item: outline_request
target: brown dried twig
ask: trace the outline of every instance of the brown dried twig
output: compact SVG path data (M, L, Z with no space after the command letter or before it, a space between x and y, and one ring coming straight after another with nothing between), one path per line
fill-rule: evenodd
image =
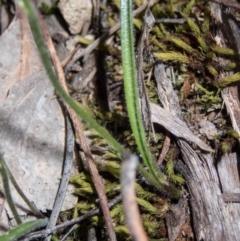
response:
M91 210L85 214L77 218L70 220L68 220L52 228L40 231L30 234L24 238L24 241L36 240L36 239L40 238L44 238L51 234L56 233L63 229L68 227L79 223L84 220L100 213L101 213L100 209L98 208ZM121 201L121 195L119 195L108 203L108 207L111 208L115 205Z
M110 240L113 241L117 240L113 225L113 223L108 206L107 201L107 197L105 193L103 182L93 161L93 157L92 157L90 149L85 136L83 130L80 118L77 115L69 106L66 106L68 111L77 135L86 158L89 170L93 179L94 185L96 189L99 199L100 203L106 223L107 231ZM46 26L41 16L39 14L38 16L42 32L50 54L57 74L60 83L65 91L67 92L67 87L64 73L62 68L61 63L56 53L56 51Z

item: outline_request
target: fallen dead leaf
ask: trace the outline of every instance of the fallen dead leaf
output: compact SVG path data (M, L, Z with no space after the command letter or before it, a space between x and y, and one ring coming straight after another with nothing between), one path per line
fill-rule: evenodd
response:
M0 91L0 151L17 182L29 200L33 202L37 208L43 211L47 209L52 209L61 176L64 155L65 141L65 125L63 113L58 101L54 95L54 90L41 64L36 47L24 16L16 16L8 28L0 38L0 82L2 87ZM64 210L72 208L76 202L76 198L72 194L74 190L70 184L62 209ZM20 216L26 214L23 208L29 210L12 186L11 190L14 200L18 206L22 207L19 211ZM5 210L0 215L1 224L7 223ZM12 215L8 207L4 206L11 218ZM4 190L0 179L0 191ZM74 168L73 173L77 170Z

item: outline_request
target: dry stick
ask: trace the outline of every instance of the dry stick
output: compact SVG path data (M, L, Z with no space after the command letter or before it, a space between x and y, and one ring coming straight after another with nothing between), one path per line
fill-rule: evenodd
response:
M59 187L53 207L51 215L48 223L47 228L51 228L55 226L60 212L61 211L64 200L69 182L70 175L74 156L73 157L74 151L74 135L68 114L66 112L66 143L64 161L63 171L62 176ZM50 241L51 239L51 234L50 236L46 238L46 241Z
M108 32L104 34L100 37L95 40L95 41L82 51L80 52L76 52L71 61L67 64L66 69L67 69L79 59L84 56L90 54L99 44L103 42L120 28L120 22L119 22L114 25L114 26L110 28ZM145 10L145 9L148 5L148 3L145 3L137 9L133 11L133 17L137 16L139 14L143 11ZM160 0L153 0L150 5L150 7L156 4Z
M77 224L82 221L88 218L98 214L100 213L100 209L98 208L96 208L83 215L80 217L67 221L56 226L50 229L45 230L36 232L25 237L24 240L25 241L35 240L39 238L43 238L48 236L49 235L57 232L67 227ZM108 203L108 207L111 208L115 205L120 202L122 198L121 195L119 195L110 202Z
M155 23L169 23L178 24L182 24L186 22L187 21L186 18L171 19L167 18L162 18L160 19L155 19ZM195 21L194 19L191 20Z
M135 192L135 182L136 170L138 163L138 158L136 155L125 152L122 157L123 158L123 162L121 172L121 190L123 202L123 207L126 219L126 222L130 232L133 240L138 241L147 241L148 239L144 230L141 219L139 211L136 197Z
M61 62L62 69L63 68L69 63L70 59L71 60L75 54L80 48L79 44L75 49L68 54Z
M106 223L107 233L111 241L116 241L116 235L114 229L113 223L108 206L107 201L107 197L105 193L104 186L102 180L94 163L89 146L88 146L86 138L84 134L81 122L76 113L71 108L67 106L67 109L74 126L76 133L79 140L89 166L89 170L92 176L93 180L99 199L100 203ZM67 92L67 88L64 73L60 62L55 50L54 46L43 19L39 15L39 20L43 35L49 50L54 66L56 70L59 81L66 92Z
M147 94L146 85L144 81L145 75L144 77L143 64L143 51L146 45L148 45L147 40L146 40L149 34L149 33L155 22L155 20L153 16L150 11L149 7L147 7L147 8L144 15L144 23L142 28L142 32L138 42L137 49L137 58L136 65L138 93L138 94L141 98L140 99L140 110L143 121L144 127L146 131L154 131L153 125L151 121L151 115L149 105L149 99ZM151 78L150 76L149 74L149 78ZM151 2L150 0L149 5Z

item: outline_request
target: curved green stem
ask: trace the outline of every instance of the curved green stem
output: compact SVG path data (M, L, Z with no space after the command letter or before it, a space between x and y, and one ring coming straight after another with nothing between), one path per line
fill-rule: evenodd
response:
M9 184L8 177L8 172L3 159L1 155L0 158L0 173L2 177L3 183L6 199L14 217L15 217L16 221L18 225L22 223L22 222L16 208L13 200L12 197Z
M26 235L32 231L33 231L39 228L43 227L47 225L48 219L42 219L40 220L36 220L27 222L20 225L4 234L0 236L0 241L11 241L20 240L18 239L25 235Z
M26 196L18 185L15 179L7 165L4 159L0 156L0 160L1 164L5 167L4 168L3 172L4 171L6 172L7 176L10 180L14 187L18 193L28 206L29 208L36 217L44 217L42 213L30 202Z
M31 1L29 0L18 0L20 6L24 9L28 16L29 21L35 41L37 45L42 62L49 77L58 94L64 101L66 103L88 124L99 133L103 138L107 140L110 145L120 152L121 152L125 149L116 141L106 129L101 126L85 111L81 104L72 99L64 90L61 86L52 68L52 64L50 60L44 40L41 31L38 21L36 11Z

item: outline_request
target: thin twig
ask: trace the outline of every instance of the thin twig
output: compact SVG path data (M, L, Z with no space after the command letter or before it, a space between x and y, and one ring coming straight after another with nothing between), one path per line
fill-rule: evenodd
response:
M167 23L178 24L182 24L186 22L187 21L186 18L168 19L170 18L162 18L160 19L155 19L155 23ZM193 21L195 20L193 19L192 19Z
M113 223L107 203L107 198L102 180L94 163L89 146L86 139L81 122L76 113L67 105L67 109L74 126L77 136L79 140L87 161L89 170L92 176L93 180L99 199L100 203L106 223L107 231L108 236L111 241L116 241L116 235L114 229ZM39 15L39 20L43 34L51 56L54 66L56 70L59 81L66 92L67 92L67 87L65 78L63 70L52 41L45 24L42 18Z
M56 226L51 229L43 230L44 231L39 231L35 233L29 235L25 237L24 241L36 240L38 238L44 238L51 234L55 233L63 229L68 227L79 223L84 220L100 213L100 209L98 208L96 208L83 215L80 217L67 221ZM111 208L115 205L120 202L122 198L121 195L119 195L110 202L108 203L108 207Z
M67 238L73 231L74 230L80 225L76 224L70 228L66 234L62 237L60 241L65 241Z
M151 120L151 115L149 105L149 99L147 93L146 85L144 81L145 75L143 69L144 64L143 63L143 55L144 57L143 51L146 47L148 45L147 40L149 33L155 22L155 19L148 6L145 12L144 17L144 23L142 28L142 32L138 42L137 49L137 59L136 63L137 77L138 93L140 97L140 108L144 126L146 132L149 131L153 131L153 126ZM151 2L150 0L149 5Z
M132 237L134 241L147 241L148 239L143 227L138 207L135 191L135 182L136 170L138 163L138 158L136 155L126 152L124 153L123 154L123 161L121 173L121 190L123 201L123 207L126 219L126 222Z
M47 227L47 229L55 226L64 201L68 186L69 182L69 179L73 161L74 147L74 135L70 121L68 114L66 112L66 142L65 153L63 171L62 177L60 182L59 187L53 207L52 211ZM46 238L46 241L50 241L51 239L51 234L50 236Z
M68 54L61 62L62 69L63 68L69 63L70 59L71 60L78 50L80 50L80 46L78 45L75 49Z

